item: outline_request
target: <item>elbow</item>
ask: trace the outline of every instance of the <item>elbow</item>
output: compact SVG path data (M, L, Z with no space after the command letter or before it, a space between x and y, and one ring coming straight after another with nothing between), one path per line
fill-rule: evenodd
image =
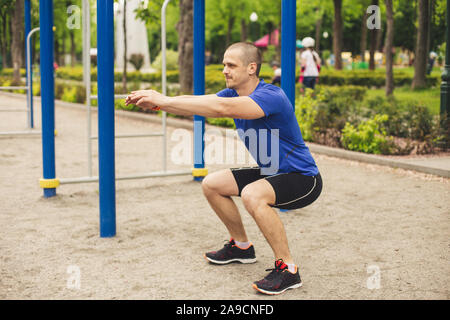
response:
M232 117L232 109L228 104L224 103L220 103L216 111L216 117L219 118Z

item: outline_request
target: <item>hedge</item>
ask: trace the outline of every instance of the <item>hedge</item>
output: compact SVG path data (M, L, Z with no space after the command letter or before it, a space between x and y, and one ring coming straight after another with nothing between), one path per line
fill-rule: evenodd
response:
M384 70L380 69L374 71L366 70L344 70L340 71L332 69L323 68L320 74L319 84L328 85L353 85L379 88L385 86L385 75ZM206 89L210 92L216 92L225 86L224 77L222 73L223 65L207 65L205 75ZM156 83L161 82L161 72L150 73L142 73L135 71L131 71L126 73L128 82L141 82ZM83 70L81 66L73 68L69 67L61 67L56 70L56 79L83 81ZM401 70L394 70L394 85L397 87L411 85L413 77ZM426 81L428 87L435 87L440 85L441 79L440 75L429 75ZM179 74L178 70L168 70L166 74L168 83L177 83ZM269 82L273 75L271 71L263 71L259 76ZM12 76L13 69L3 69L0 76ZM91 72L91 81L97 81L97 69L93 68ZM120 82L122 79L122 72L114 72L115 82ZM21 75L25 77L25 70L21 69ZM297 69L296 80L297 84L299 75Z

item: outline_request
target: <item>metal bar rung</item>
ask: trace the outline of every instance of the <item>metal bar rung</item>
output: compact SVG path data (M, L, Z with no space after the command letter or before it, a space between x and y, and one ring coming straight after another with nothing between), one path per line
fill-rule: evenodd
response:
M172 176L189 175L193 174L191 170L184 170L180 171L162 171L144 174L138 175L119 176L114 179L116 180L127 180L142 179L156 177ZM87 183L98 182L98 176L94 176L92 177L87 177L60 179L60 184L68 184L83 183Z
M163 136L163 133L152 133L148 134L127 134L115 135L115 138L135 138L146 137ZM98 136L92 136L91 139L94 140L98 139Z
M25 87L21 86L11 86L7 87L0 87L0 90L28 90L28 88L26 85Z
M24 109L16 109L18 108L14 109L12 108L10 109L0 109L0 112L28 112L28 110Z
M129 95L123 94L118 94L114 95L114 98L117 99L127 99L125 98ZM90 98L92 100L98 100L98 95L91 95Z
M21 136L32 135L36 135L36 136L41 134L41 131L17 131L15 132L0 132L0 136Z

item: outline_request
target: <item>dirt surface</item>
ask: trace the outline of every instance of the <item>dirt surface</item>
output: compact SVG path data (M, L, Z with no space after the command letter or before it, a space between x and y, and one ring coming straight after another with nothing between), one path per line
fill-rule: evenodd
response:
M42 151L41 138L0 138L0 299L450 299L450 185L448 179L380 166L370 165L313 154L322 175L324 186L322 194L316 202L303 209L279 213L286 229L292 254L299 266L304 286L275 297L258 294L251 286L252 282L261 279L273 265L272 252L255 223L243 207L240 198L235 199L247 228L247 233L255 246L258 262L250 265L233 264L222 266L211 265L202 257L204 252L221 248L228 237L226 230L203 197L200 184L188 176L168 177L116 182L117 234L114 238L99 238L99 210L98 187L96 183L63 185L58 188L56 197L45 199L38 183L42 175ZM56 170L58 179L87 175L86 113L82 110L56 107ZM117 139L116 144L116 175L161 170L161 138ZM160 131L161 125L117 117L116 133L138 133ZM26 121L26 113L2 112L0 116L0 131L24 130ZM25 107L25 99L0 95L0 109ZM170 140L176 128L168 128L169 155L180 142ZM169 157L168 170L190 169L191 165L178 165ZM225 164L208 165L210 172L233 165ZM97 144L94 140L94 174L97 173ZM40 127L40 107L36 102L36 126ZM97 126L95 116L92 123L94 134Z

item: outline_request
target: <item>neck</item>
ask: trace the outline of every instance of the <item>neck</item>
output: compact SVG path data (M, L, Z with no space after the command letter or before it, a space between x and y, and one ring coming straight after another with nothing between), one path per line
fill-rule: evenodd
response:
M249 81L242 85L240 88L236 89L236 93L237 92L239 96L247 96L251 94L256 88L258 85L260 81L258 77L254 77Z

